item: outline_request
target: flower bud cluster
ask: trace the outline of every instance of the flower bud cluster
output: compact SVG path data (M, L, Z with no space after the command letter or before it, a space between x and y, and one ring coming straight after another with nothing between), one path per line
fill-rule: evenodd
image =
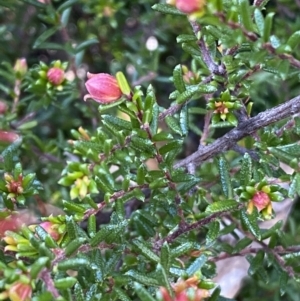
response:
M66 73L65 71L68 65L67 63L63 63L59 60L52 62L49 66L42 62L36 67L30 70L28 90L33 93L39 95L48 96L48 100L53 99L57 92L63 91L70 82L66 78Z
M272 202L281 202L284 198L281 192L280 186L276 185L272 185L268 184L266 180L262 180L258 185L253 179L247 186L238 188L237 187L236 191L239 195L241 200L247 202L247 213L252 214L255 207L259 213L261 217L265 220L271 219L273 217L273 213Z
M233 97L230 94L229 90L227 90L222 93L218 99L213 99L208 102L207 107L208 109L213 110L212 124L218 124L218 123L227 121L230 125L236 126L237 124L237 119L234 114L233 112L238 109L242 107L241 103Z
M30 301L32 296L32 281L29 275L23 262L19 260L20 261L11 262L9 265L5 266L5 276L2 280L2 274L0 270L0 275L2 282L2 287L4 287L0 294L0 300L26 301Z
M88 164L76 164L79 162L73 162L69 164L67 170L63 173L63 177L60 179L59 184L65 186L71 186L70 195L71 199L77 198L82 199L91 193L98 193L97 185L94 180L90 178L90 173Z
M172 286L174 293L174 297L171 297L168 291L165 287L161 287L158 293L158 299L162 301L201 301L210 296L209 290L207 288L203 288L201 287L202 283L198 276L195 275L185 280L181 279L176 283L175 282ZM212 289L213 286L208 287Z

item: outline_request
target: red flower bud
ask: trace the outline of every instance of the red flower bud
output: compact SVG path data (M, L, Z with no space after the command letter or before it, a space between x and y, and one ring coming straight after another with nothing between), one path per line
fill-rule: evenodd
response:
M19 138L19 135L11 131L6 131L0 130L0 141L3 142L12 143Z
M32 288L30 284L20 283L22 282L16 282L9 288L8 293L10 300L21 301L26 301L31 300L32 290Z
M122 92L115 77L114 77L109 74L103 73L95 74L87 73L88 80L85 84L87 90L90 93L84 96L85 102L87 98L92 98L96 101L100 103L105 104L111 103L116 101L122 96Z
M198 11L202 9L205 4L205 0L176 0L176 8L184 13L190 14Z
M43 222L39 225L56 241L58 241L60 239L61 235L58 231L56 227L55 229L55 224L53 224L53 223L49 221L44 221L46 222Z
M260 211L267 207L270 203L271 202L270 198L268 194L262 191L257 191L254 195L251 201L252 201L253 205Z
M65 79L65 75L64 70L61 69L56 67L53 67L49 69L47 73L47 78L49 82L55 86L59 86L64 80Z

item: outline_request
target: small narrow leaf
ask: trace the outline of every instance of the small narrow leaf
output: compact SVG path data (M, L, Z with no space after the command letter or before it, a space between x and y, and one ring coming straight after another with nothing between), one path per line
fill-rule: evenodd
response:
M184 13L183 13L176 8L175 6L167 4L161 4L159 3L154 5L153 4L152 9L166 14L180 15L184 15Z
M205 255L201 255L187 268L186 272L190 277L194 275L197 272L199 272L207 260L207 257Z
M56 27L53 27L49 29L44 32L38 37L33 45L33 47L34 49L39 48L40 45L44 42L51 36L56 32L59 30L59 26L54 26Z
M133 240L133 245L138 249L140 253L150 260L156 262L160 262L160 260L158 256L151 250L141 241L136 239L137 240Z
M256 8L254 12L254 16L255 22L257 26L258 30L258 33L261 35L259 36L263 36L264 32L264 19L263 15L260 10L261 9Z
M287 42L287 45L290 46L290 47L293 51L294 49L300 42L300 31L297 31L293 33L290 37Z
M81 52L82 51L89 47L89 46L94 45L99 43L98 39L92 39L85 41L76 46L75 51L75 53Z
M61 5L57 8L57 12L63 13L62 12L75 4L81 0L69 0L67 1L66 1Z
M206 245L209 245L216 240L219 234L220 230L220 226L219 221L215 221L209 224L209 230L206 236Z
M180 93L183 93L186 89L185 84L183 78L182 67L179 63L174 69L173 74L173 81L176 88Z
M188 112L187 105L184 105L182 108L182 109L180 113L180 118L179 118L181 130L183 135L186 136L188 133Z
M251 11L249 3L249 0L239 0L239 10L241 17L242 24L247 30L252 31L253 24L252 22L251 15Z
M161 249L160 260L162 266L163 266L167 273L168 273L170 268L171 258L170 250L169 246L167 242L164 242L164 243Z
M130 270L124 274L127 275L134 279L136 281L145 285L154 286L158 286L160 285L159 281L155 278L152 278L143 274L140 273L133 270Z
M270 13L266 16L265 21L264 31L263 36L263 40L265 43L268 42L271 34L272 23L273 21L273 17L275 13L273 12L271 13Z
M252 161L250 155L247 153L245 153L242 163L241 172L241 185L245 186L249 184L252 178Z
M241 213L241 219L244 226L259 240L261 240L261 233L260 229L258 225L258 213L255 207L252 213L253 214L248 214L245 210L241 210L240 215Z
M228 211L237 208L238 204L235 200L224 200L216 202L215 202L211 204L206 208L205 212L210 213L214 213L224 211Z
M166 122L169 128L176 133L182 136L182 131L179 125L178 119L172 116L167 116L165 119Z
M233 191L231 181L231 176L229 170L228 164L226 160L222 155L219 160L219 166L218 164L219 169L220 177L222 188L224 195L228 198L232 198L233 196Z

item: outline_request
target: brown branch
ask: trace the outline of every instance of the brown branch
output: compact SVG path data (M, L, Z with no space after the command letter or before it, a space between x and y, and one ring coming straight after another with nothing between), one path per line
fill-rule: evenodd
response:
M184 167L191 163L193 163L197 166L201 164L202 162L214 157L217 155L234 147L238 141L245 137L255 133L256 131L265 127L271 124L289 117L295 114L300 112L300 95L284 103L273 108L260 113L258 115L240 123L239 125L220 138L216 140L211 144L203 147L184 159L175 164L174 168Z
M51 276L51 272L46 268L44 268L41 272L39 276L40 279L44 282L47 289L52 295L55 299L59 297L60 295L57 289L55 288L53 280Z
M214 213L209 216L202 219L196 222L191 224L187 224L187 223L179 225L177 230L176 230L171 234L162 239L159 240L155 243L154 248L155 250L159 250L163 244L164 242L171 243L175 240L180 236L191 231L202 227L214 221L215 220L220 218L228 214L229 211L238 210L245 206L241 203L237 203L237 206L233 209Z

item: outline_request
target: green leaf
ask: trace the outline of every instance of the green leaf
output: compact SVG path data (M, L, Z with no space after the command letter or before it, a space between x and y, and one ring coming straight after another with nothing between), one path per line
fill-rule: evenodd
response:
M88 259L84 258L70 258L72 259L67 259L58 263L57 267L59 271L60 270L65 271L70 269L73 270L77 270L81 268L81 267L88 268L90 267L90 262Z
M220 230L220 226L219 221L214 221L210 223L208 227L209 228L208 232L206 236L206 245L209 245L213 243L217 238L219 234Z
M242 222L245 227L259 240L261 240L261 233L260 229L258 225L258 212L255 207L252 213L253 214L248 214L245 210L241 210L240 213Z
M40 257L34 262L30 269L30 275L32 279L36 279L38 276L41 270L46 267L46 266L49 262L49 258L47 257Z
M263 36L263 40L265 43L268 42L271 34L272 23L273 21L273 17L275 13L273 12L269 13L268 13L265 19L265 23Z
M51 36L60 29L60 26L57 26L53 27L49 29L44 32L38 37L33 45L33 47L34 49L39 48L40 45L44 42Z
M42 3L36 0L23 0L23 2L30 4L39 8L44 8L48 5L43 3ZM6 1L8 0L4 0Z
M185 242L187 243L182 243L178 246L172 249L171 250L171 257L174 258L172 259L177 258L187 253L196 248L195 243L189 242Z
M61 5L57 8L57 12L61 13L65 10L72 6L80 1L81 0L70 0L66 1Z
M176 39L177 43L192 42L196 41L197 39L195 35L187 34L183 34L179 35ZM180 64L179 66L181 66ZM178 91L178 88L177 89Z
M254 275L257 271L263 267L264 256L265 256L264 252L263 250L259 250L254 258L252 255L246 256L246 259L249 261L250 265L249 269L248 271L249 275Z
M90 39L88 40L83 42L76 46L75 51L75 53L77 53L82 51L89 47L89 46L94 45L99 43L100 42L96 39ZM77 1L79 0L75 0Z
M139 251L139 253L143 255L151 261L156 262L160 262L160 258L151 250L146 246L146 244L141 241L137 239L136 239L132 241L132 243Z
M167 273L163 266L160 264L157 265L157 269L156 271L158 275L161 285L162 286L166 288L171 296L173 295L173 290L168 279Z
M188 133L188 112L187 105L184 105L181 110L180 113L179 121L180 123L181 130L183 135L186 136Z
M115 117L111 115L102 115L102 122L105 124L111 125L118 130L132 130L132 126L131 122L126 121L122 119Z
M96 232L96 217L93 213L93 215L90 215L88 219L88 223L87 228L88 233L91 238L95 236Z
M161 264L164 268L167 273L169 272L171 263L171 255L169 246L167 242L164 242L161 249L160 260Z
M264 32L264 19L263 14L262 14L260 9L256 8L254 12L254 16L255 22L257 26L258 30L258 33L261 35L259 36L263 36Z
M176 8L175 6L167 4L161 4L159 3L154 5L153 4L152 9L166 14L180 15L184 15L184 13L183 13Z
M179 63L174 69L173 74L173 81L176 88L180 93L183 93L186 89L185 84L183 78L182 67Z
M287 289L288 281L290 278L288 274L284 271L280 271L279 284L280 290L280 294L282 297L285 293Z
M244 249L252 243L252 239L248 238L249 237L245 237L238 241L239 242L235 245L233 253L234 251L234 253L238 253Z
M121 301L132 301L131 297L130 299L129 297L123 290L117 287L113 287L115 288L113 289L116 294Z
M152 286L159 286L160 284L158 280L145 275L138 272L134 270L130 270L124 274L129 276L136 281L145 285ZM142 300L144 300L143 298Z
M229 170L228 164L226 160L223 156L221 156L218 163L219 170L221 183L223 192L226 197L229 198L233 198L233 191L231 181L231 176Z
M250 182L252 178L252 161L250 155L247 153L246 152L243 158L241 170L241 185L244 186L248 185Z
M205 212L210 213L214 213L219 212L232 210L236 208L237 208L238 204L235 200L224 200L216 202L215 202L207 206Z
M300 173L298 173L294 175L289 188L288 195L290 198L294 198L297 193L298 197L300 194Z
M179 125L178 119L172 116L167 116L165 119L166 122L169 128L176 133L182 136L182 131Z
M196 45L189 43L183 43L182 46L183 50L189 54L193 56L200 57L201 57L202 54L200 50Z
M73 202L69 202L65 200L62 201L64 208L64 210L68 211L72 214L73 213L83 213L87 210L86 209L84 206L77 204L76 204Z
M286 44L293 50L297 47L300 41L300 31L297 31L293 33L288 40Z
M74 277L66 277L64 278L58 279L54 281L54 284L56 288L61 289L67 289L73 287L77 281L78 280Z
M152 155L155 153L155 149L152 142L150 140L141 138L136 136L133 136L131 139L131 145L134 149L138 151L142 151L147 153L151 155Z
M66 216L66 226L68 235L70 238L72 240L78 237L78 226L74 220L72 216Z
M206 262L207 261L207 257L206 256L202 254L187 268L186 273L187 273L189 277L193 276L195 273L200 271L203 266Z
M4 167L5 171L12 171L14 167L15 163L19 161L18 156L18 149L22 142L22 139L17 139L17 140L6 148L1 154L4 162Z
M239 0L239 11L241 18L241 22L244 27L249 31L252 31L253 27L253 25L251 17L251 11L249 3L249 0Z
M87 239L83 237L79 237L71 241L70 242L65 249L65 255L68 256L72 255L75 251L77 251L79 247L83 245L83 244L86 240Z

